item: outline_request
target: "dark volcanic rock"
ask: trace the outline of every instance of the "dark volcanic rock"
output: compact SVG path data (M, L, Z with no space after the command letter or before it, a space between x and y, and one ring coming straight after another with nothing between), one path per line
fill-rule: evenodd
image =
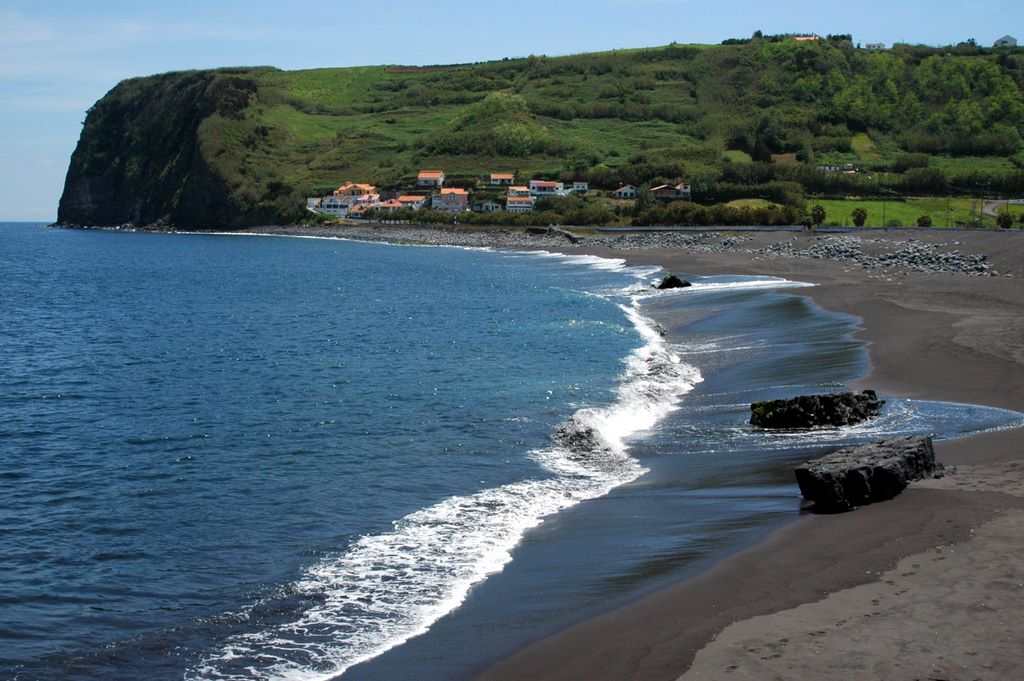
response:
M803 497L814 502L814 510L827 513L848 511L862 505L893 498L906 488L910 481L943 476L944 466L936 462L931 438L927 436L904 436L860 446L844 448L824 457L805 463L794 470Z
M690 282L683 280L676 275L671 274L663 278L661 283L656 287L659 289L667 289L682 288L691 286Z
M835 427L859 423L877 415L884 401L878 399L874 390L865 390L860 393L843 393L824 395L801 396L790 399L764 401L751 404L751 424L762 428L789 429L824 427Z

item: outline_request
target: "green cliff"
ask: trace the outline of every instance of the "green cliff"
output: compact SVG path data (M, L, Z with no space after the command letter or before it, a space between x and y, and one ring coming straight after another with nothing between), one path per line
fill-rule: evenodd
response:
M451 182L468 187L491 171L510 171L537 177L589 180L597 188L688 180L697 200L710 203L752 197L801 207L806 195L848 196L1024 193L1021 135L1024 125L1024 50L988 50L969 44L948 48L900 46L884 51L860 50L844 37L804 42L768 37L719 46L671 46L554 58L538 57L438 67L387 66L283 72L272 68L246 68L164 74L121 82L90 109L69 169L58 213L61 223L99 225L160 223L182 227L219 229L302 220L305 196L322 194L346 181L372 182L385 189L410 188L420 167L443 167ZM819 167L854 164L861 173L830 173Z

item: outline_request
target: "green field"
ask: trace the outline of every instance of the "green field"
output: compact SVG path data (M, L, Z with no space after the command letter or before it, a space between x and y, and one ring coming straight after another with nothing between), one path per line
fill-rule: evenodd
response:
M869 213L865 226L882 227L897 221L904 227L913 227L920 216L927 215L931 217L934 227L953 227L968 224L979 217L983 201L960 198L912 198L903 200L873 200L857 199L835 200L808 200L807 205L808 210L817 205L824 207L827 215L826 224L846 226L853 226L851 214L855 208L863 208ZM996 227L994 219L988 216L981 216L983 227Z

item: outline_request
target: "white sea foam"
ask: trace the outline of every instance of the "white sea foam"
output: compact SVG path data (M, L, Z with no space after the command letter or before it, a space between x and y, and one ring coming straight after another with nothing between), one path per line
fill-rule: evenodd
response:
M288 592L313 605L288 622L235 635L188 674L191 679L273 679L285 681L332 679L354 665L373 658L426 631L437 620L460 605L473 585L504 568L525 532L541 523L545 517L588 499L599 497L646 472L640 462L628 455L627 440L655 426L703 378L695 367L685 364L640 310L637 297L620 306L644 342L626 358L615 401L609 406L580 408L560 430L563 437L550 447L528 452L551 476L531 479L448 499L395 521L393 531L359 538L344 553L312 566ZM627 269L623 261L583 256L542 255L605 270L626 270L638 278L650 277L650 268Z
M814 284L773 277L750 277L737 280L733 279L722 281L715 277L710 277L704 280L698 280L691 282L691 286L677 289L654 290L650 293L657 295L669 295L690 294L710 292L729 292L734 291L813 287Z

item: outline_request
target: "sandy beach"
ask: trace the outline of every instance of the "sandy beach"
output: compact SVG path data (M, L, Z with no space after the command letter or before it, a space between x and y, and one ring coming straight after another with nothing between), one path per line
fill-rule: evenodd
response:
M938 460L961 467L958 473L943 480L917 483L894 500L832 517L807 514L768 537L763 543L725 560L704 574L535 643L481 673L478 679L805 679L809 678L890 679L1006 679L1010 670L1024 668L1024 636L1013 623L1024 602L1024 565L1018 539L1024 524L1024 430L983 434L937 446ZM982 277L863 269L845 262L733 252L703 253L672 249L621 252L599 247L588 252L695 274L729 273L774 275L818 284L802 293L824 308L862 318L860 337L869 341L870 372L856 385L912 398L974 403L1024 412L1024 233L932 232L871 234L881 243L912 238L968 253L985 253L999 276ZM747 249L795 238L791 235L755 234ZM800 235L797 245L812 244L817 237Z

